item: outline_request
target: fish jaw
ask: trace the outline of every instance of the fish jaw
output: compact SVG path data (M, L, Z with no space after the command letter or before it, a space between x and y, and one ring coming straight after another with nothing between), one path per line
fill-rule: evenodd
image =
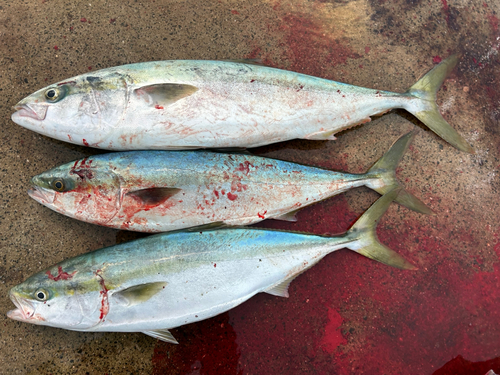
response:
M41 315L36 313L36 309L32 302L28 299L21 296L12 291L9 293L9 297L16 307L16 309L7 312L7 317L14 320L34 324L44 324L45 320Z
M46 117L48 106L43 104L30 103L25 103L21 102L17 104L13 109L17 111L12 114L12 120L17 123L24 122L22 118L29 118L33 120L39 121L43 121Z
M38 186L34 185L36 186L31 187L27 192L30 197L38 202L43 205L48 206L53 204L54 202L56 193L52 190L48 189Z

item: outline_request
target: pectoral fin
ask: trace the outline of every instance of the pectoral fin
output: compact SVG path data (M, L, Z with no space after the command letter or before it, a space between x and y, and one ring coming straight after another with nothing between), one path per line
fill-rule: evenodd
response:
M198 89L197 87L187 84L166 83L160 84L145 86L134 90L136 97L145 101L150 105L157 107L158 109L162 109L161 107L167 106L174 103L179 100L195 93Z
M141 202L145 209L152 208L162 204L170 198L182 190L178 188L152 188L148 189L144 189L130 192L125 194Z
M154 282L133 286L128 288L112 294L112 298L118 303L125 306L132 306L141 303L145 302L158 293L163 290L168 283L166 282Z
M167 329L161 329L159 330L143 331L142 333L162 341L174 344L178 344L178 342L173 336Z

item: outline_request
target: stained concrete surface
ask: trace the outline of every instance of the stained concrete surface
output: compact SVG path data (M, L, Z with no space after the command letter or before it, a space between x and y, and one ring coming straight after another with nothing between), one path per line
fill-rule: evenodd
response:
M1 180L0 251L0 373L63 374L141 373L170 374L261 374L265 373L372 374L432 374L448 362L455 366L449 373L485 373L484 366L500 371L500 285L498 192L500 93L498 1L357 0L163 1L122 1L15 0L0 2L0 46ZM19 127L10 120L13 105L28 94L51 83L92 70L134 62L171 59L226 59L259 58L269 65L357 85L402 92L441 59L458 51L462 59L439 93L439 104L445 118L476 148L474 156L455 150L403 111L395 111L342 134L333 142L294 141L253 150L258 154L353 172L363 172L402 134L416 127L421 129L397 172L400 180L436 212L435 216L421 216L394 204L381 223L379 234L383 241L418 266L419 271L401 272L368 260L344 250L331 255L292 283L289 300L262 294L220 317L171 331L181 344L173 346L140 334L80 333L10 321L4 314L14 307L7 296L8 289L36 272L63 259L138 236L71 220L39 205L25 194L32 175L82 156L103 152L55 141ZM378 196L362 187L301 211L298 223L263 222L259 226L323 233L343 232Z

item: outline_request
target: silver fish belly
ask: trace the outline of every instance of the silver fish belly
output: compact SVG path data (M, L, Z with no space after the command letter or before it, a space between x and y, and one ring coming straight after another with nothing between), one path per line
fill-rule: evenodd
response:
M434 68L405 93L401 94L359 87L269 67L224 61L165 61L134 64L105 69L71 78L42 89L27 97L16 105L12 120L21 126L57 139L81 145L113 150L174 149L241 147L254 147L297 138L310 139L335 139L334 134L344 129L370 120L370 116L382 113L394 108L403 108L411 112L441 137L461 150L473 151L466 141L441 117L435 101L436 93L444 79L458 61L455 55Z

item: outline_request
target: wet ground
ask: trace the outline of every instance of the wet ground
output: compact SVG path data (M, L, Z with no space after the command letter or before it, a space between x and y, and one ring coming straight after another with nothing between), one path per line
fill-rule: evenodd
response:
M63 374L137 373L177 374L484 374L490 369L500 372L500 213L498 201L500 157L500 58L499 3L494 1L444 0L431 2L418 0L218 1L183 0L171 1L98 1L15 0L0 2L0 159L1 202L0 231L0 373ZM351 172L363 172L384 153L399 136L418 126L419 133L397 172L400 180L436 212L436 216L423 216L393 204L378 230L381 240L417 265L418 271L399 271L341 249L292 282L288 299L261 294L228 313L203 322L172 330L180 345L166 344L141 334L80 333L20 323L7 319L5 313L14 307L7 296L8 289L38 271L65 258L137 237L133 234L85 224L57 214L31 200L26 193L31 176L70 160L101 152L56 141L23 129L10 121L11 107L27 94L54 82L92 70L134 62L171 59L227 59L260 58L268 65L363 86L401 92L411 86L422 74L451 53L461 53L461 61L438 95L443 116L476 148L473 156L451 148L405 111L395 111L340 135L336 142L295 141L252 150L258 154ZM302 210L297 223L263 222L259 226L322 233L342 233L378 196L364 187Z

